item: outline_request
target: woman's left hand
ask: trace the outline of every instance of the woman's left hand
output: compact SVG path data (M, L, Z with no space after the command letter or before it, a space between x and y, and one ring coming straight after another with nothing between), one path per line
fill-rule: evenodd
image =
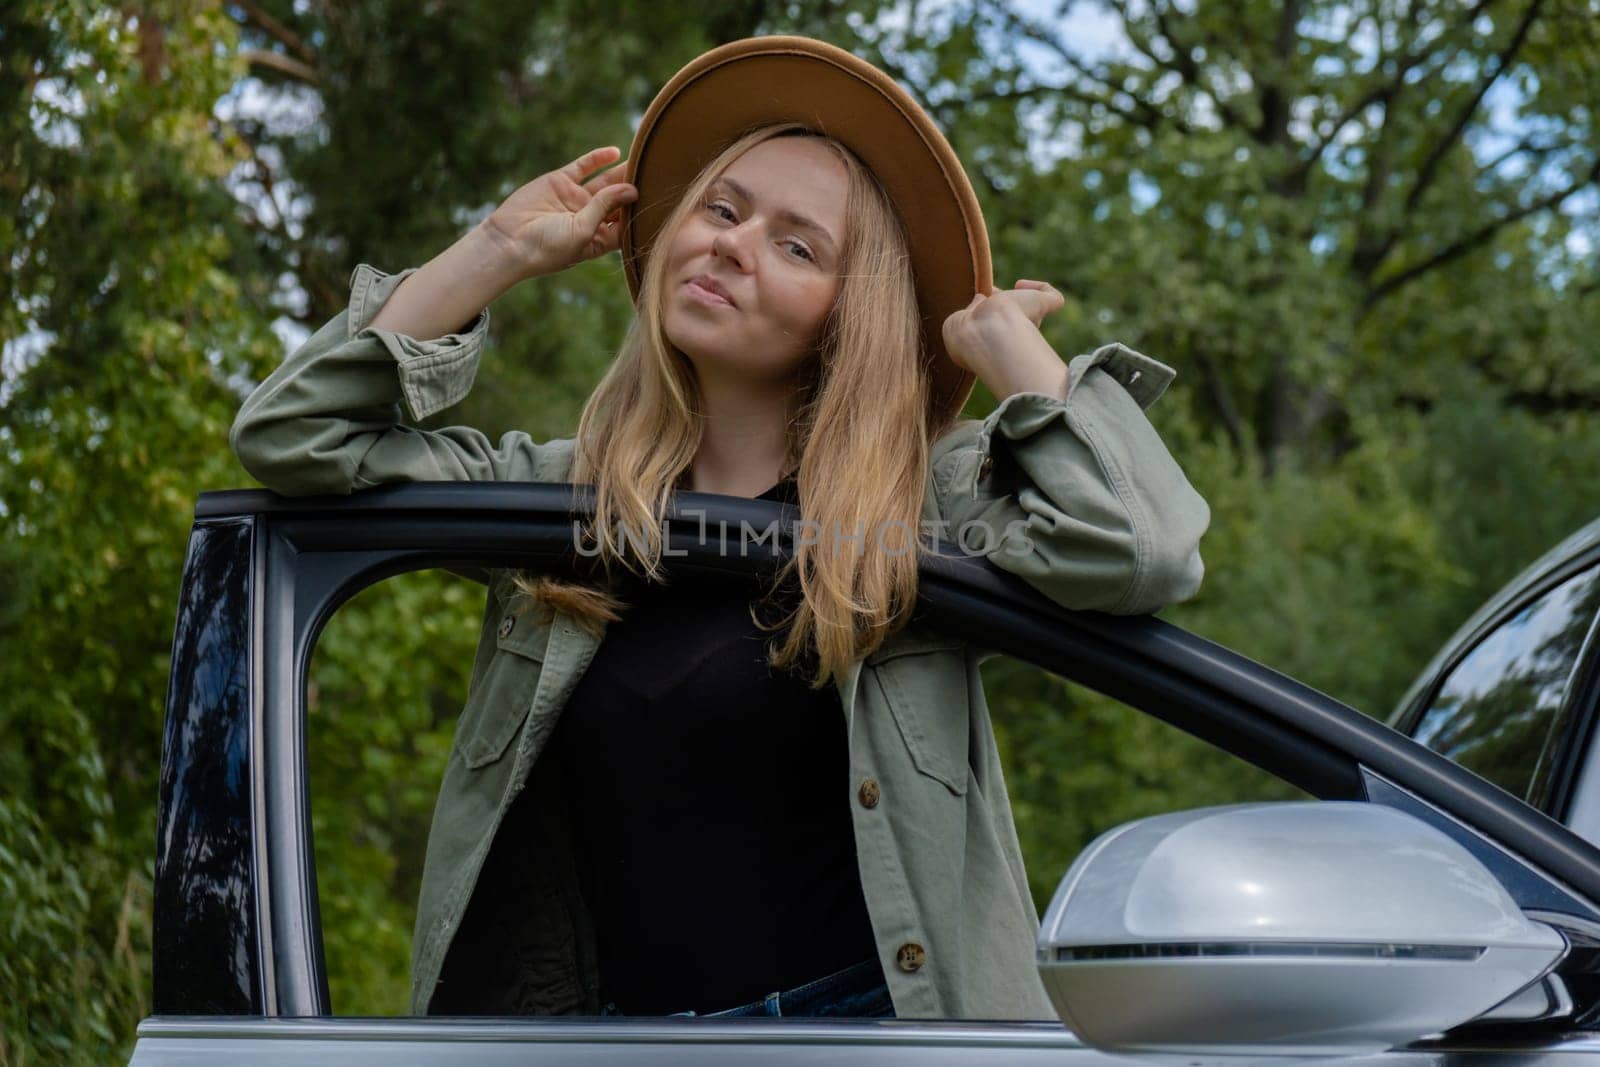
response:
M1064 306L1064 295L1046 282L1020 279L1012 290L996 290L990 294L977 294L968 306L949 315L943 323L943 340L951 359L983 380L998 399L1019 391L1056 392L1064 387L1065 366L1038 329L1044 318Z

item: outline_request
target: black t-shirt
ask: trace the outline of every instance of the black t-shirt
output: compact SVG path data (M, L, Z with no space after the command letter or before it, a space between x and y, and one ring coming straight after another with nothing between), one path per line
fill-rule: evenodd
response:
M877 954L859 880L849 800L849 769L845 723L835 687L812 690L795 669L775 672L766 664L766 646L785 630L759 630L749 608L766 591L750 580L679 572L665 586L632 582L621 591L631 606L608 632L562 714L551 748L565 772L580 878L597 933L602 991L626 1015L717 1011L809 982ZM763 493L759 499L796 501L791 479ZM763 603L760 617L770 625L778 616Z

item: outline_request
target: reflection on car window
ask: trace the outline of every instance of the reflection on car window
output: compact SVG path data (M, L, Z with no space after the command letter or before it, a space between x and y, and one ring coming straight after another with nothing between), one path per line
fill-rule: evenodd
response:
M475 663L474 643L486 625L493 634L500 619L498 604L483 586L435 569L388 578L364 589L336 611L318 637L306 683L306 751L318 900L331 1014L400 1017L411 1011L410 983L421 874L435 803L468 693L487 661ZM1007 790L1036 910L1044 910L1066 870L1086 843L1114 825L1165 811L1240 801L1304 798L1296 789L1132 707L1008 656L994 654L983 667L984 690L996 737L992 747L963 728L951 733L953 770L966 780L962 760L983 769L971 778L978 789ZM507 956L508 974L523 962Z
M1415 728L1415 739L1518 796L1528 800L1542 758L1547 758L1557 715L1580 648L1600 604L1600 566L1570 578L1521 610L1478 644L1450 673Z

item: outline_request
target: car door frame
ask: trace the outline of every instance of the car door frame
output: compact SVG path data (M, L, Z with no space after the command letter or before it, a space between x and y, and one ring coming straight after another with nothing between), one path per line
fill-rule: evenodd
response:
M495 483L424 483L375 489L346 498L283 498L257 490L205 494L198 502L183 602L205 599L191 587L205 542L249 556L210 619L249 607L234 660L247 675L245 705L222 709L194 696L180 676L179 644L206 640L204 626L186 634L181 611L165 740L158 882L203 887L201 878L184 881L184 851L174 848L176 826L201 837L200 847L248 849L237 864L245 908L230 951L244 966L180 983L170 972L194 964L174 949L193 896L158 891L154 1010L158 1016L208 1014L329 1021L305 759L304 690L311 653L325 620L350 596L382 578L428 566L559 566L571 550L574 517L590 514L585 486ZM1087 686L1207 740L1323 799L1365 800L1405 809L1453 835L1489 866L1523 907L1600 926L1600 852L1540 813L1369 717L1301 683L1151 615L1129 617L1066 610L987 562L941 546L922 566L918 616L982 648L1008 654ZM790 544L780 533L776 555L724 556L708 527L763 529L798 517L791 505L706 494L678 493L668 514L669 565L756 572L774 567ZM196 756L182 745L197 724L226 715L239 759L217 804L227 818L181 822L173 817L175 783ZM194 990L239 978L239 996L214 1008ZM183 1021L154 1019L149 1034L169 1033ZM238 841L239 819L249 823L248 842Z

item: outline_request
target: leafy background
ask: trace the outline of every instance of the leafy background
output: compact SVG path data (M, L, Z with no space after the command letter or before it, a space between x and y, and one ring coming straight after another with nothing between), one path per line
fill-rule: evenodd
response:
M479 0L257 0L250 2L19 0L0 12L0 340L0 1064L125 1061L148 997L155 782L176 588L196 493L247 484L224 439L239 400L299 341L343 306L350 269L362 261L393 271L435 255L519 184L599 143L624 145L655 88L705 47L754 33L799 32L827 38L885 67L926 102L968 166L988 219L999 284L1045 277L1068 295L1046 334L1065 357L1115 338L1177 366L1181 378L1151 417L1213 508L1204 590L1166 616L1380 716L1459 621L1491 590L1594 512L1600 476L1600 276L1595 268L1600 199L1600 11L1591 0L1152 0L742 1L508 5ZM313 677L313 775L325 935L338 1011L401 1011L420 846L471 653L482 592L439 574L418 574L367 590L339 614L320 644ZM1278 791L1191 741L1091 694L995 660L985 668L1036 894L1042 898L1090 835L1138 814ZM630 307L613 257L519 287L494 306L493 354L472 397L435 420L564 436L621 337ZM968 414L993 406L980 387Z

